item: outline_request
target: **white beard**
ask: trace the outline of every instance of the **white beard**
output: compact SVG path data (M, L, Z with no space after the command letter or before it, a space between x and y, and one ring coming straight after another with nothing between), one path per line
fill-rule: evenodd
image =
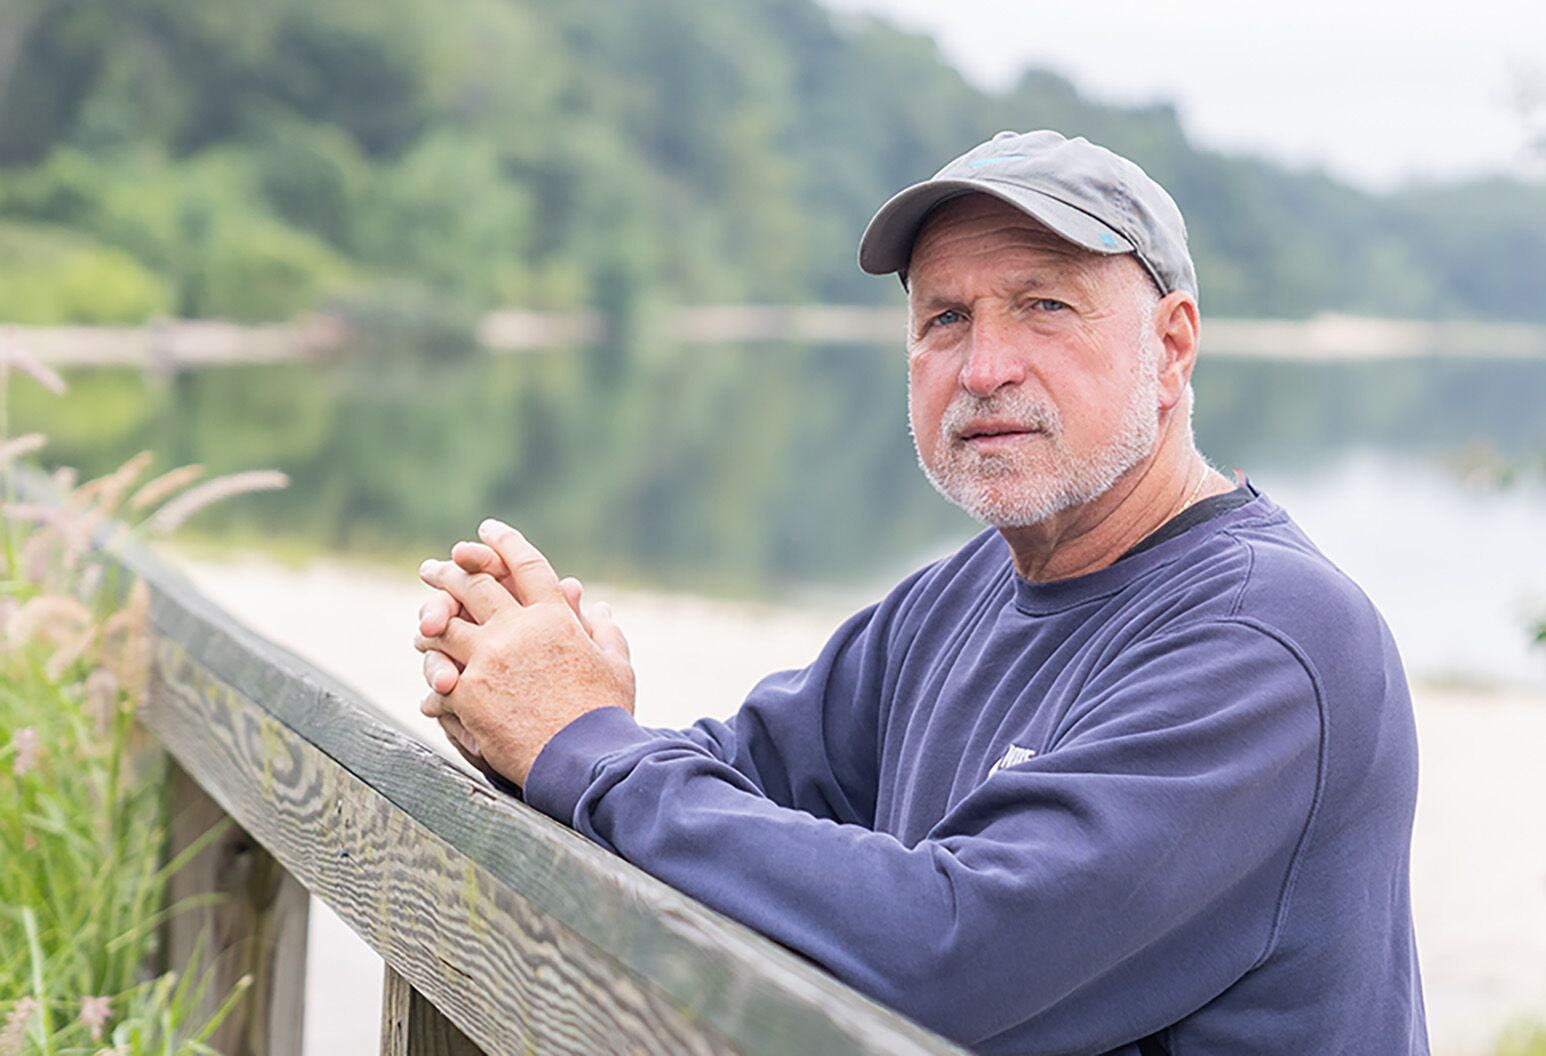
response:
M1159 433L1158 347L1149 327L1144 327L1135 381L1115 432L1107 441L1081 459L1068 449L1058 409L1014 388L984 400L960 392L941 418L936 446L937 467L928 466L919 450L919 465L937 492L979 521L999 528L1036 524L1060 512L1090 502L1110 489L1124 474L1151 455ZM972 420L987 417L1002 418L1043 431L1035 438L1017 442L1008 452L978 453L957 435ZM909 429L917 448L909 395Z

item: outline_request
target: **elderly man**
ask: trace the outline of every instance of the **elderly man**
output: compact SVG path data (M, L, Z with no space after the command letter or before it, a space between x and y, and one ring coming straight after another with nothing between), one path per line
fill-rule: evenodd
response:
M1192 443L1190 382L1199 336L1195 278L1179 209L1135 164L1085 141L1047 132L1001 133L883 205L860 243L862 268L900 275L909 295L909 413L919 461L937 490L990 526L844 623L809 667L762 679L733 718L670 731L637 725L626 642L604 606L581 608L578 582L563 580L517 531L492 521L421 575L437 592L424 608L418 640L432 692L424 701L475 764L521 788L529 804L938 1031L985 1053L1410 1054L1428 1051L1407 885L1417 755L1410 702L1397 650L1377 610L1262 491L1214 471Z

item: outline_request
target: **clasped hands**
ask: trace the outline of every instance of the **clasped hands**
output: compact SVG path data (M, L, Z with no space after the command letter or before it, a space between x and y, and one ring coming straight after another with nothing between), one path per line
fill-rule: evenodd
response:
M419 567L420 578L436 591L421 608L415 647L424 654L423 675L431 690L420 705L421 713L437 719L453 745L472 766L523 785L539 752L558 731L585 712L612 705L634 712L635 680L627 643L604 602L581 609L582 585L573 577L560 580L546 558L517 529L490 518L479 525L479 542L462 541L452 548L450 561L427 560Z

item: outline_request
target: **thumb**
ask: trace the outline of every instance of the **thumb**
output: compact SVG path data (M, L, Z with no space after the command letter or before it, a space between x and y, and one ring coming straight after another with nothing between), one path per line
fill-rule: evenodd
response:
M627 661L630 657L630 649L621 629L614 621L611 607L606 602L598 602L590 607L589 612L593 638L600 648Z

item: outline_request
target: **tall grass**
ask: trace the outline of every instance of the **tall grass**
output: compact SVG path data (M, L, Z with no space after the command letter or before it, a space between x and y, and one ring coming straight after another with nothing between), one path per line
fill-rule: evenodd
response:
M170 916L216 900L207 894L166 906L167 880L223 830L214 826L170 861L162 861L168 831L165 758L134 719L147 687L146 591L144 584L117 582L117 566L101 560L100 548L113 531L169 532L207 503L239 492L284 485L283 475L267 471L218 479L184 491L200 474L198 467L182 467L140 485L151 456L140 454L106 476L77 485L73 470L56 470L53 480L60 501L46 505L16 501L12 463L45 445L42 435L7 438L7 405L13 370L64 397L64 379L4 342L0 332L0 647L0 1056L110 1053L114 1056L178 1056L213 1053L206 1041L251 985L247 978L212 1002L197 947L192 963L158 970L160 931Z

